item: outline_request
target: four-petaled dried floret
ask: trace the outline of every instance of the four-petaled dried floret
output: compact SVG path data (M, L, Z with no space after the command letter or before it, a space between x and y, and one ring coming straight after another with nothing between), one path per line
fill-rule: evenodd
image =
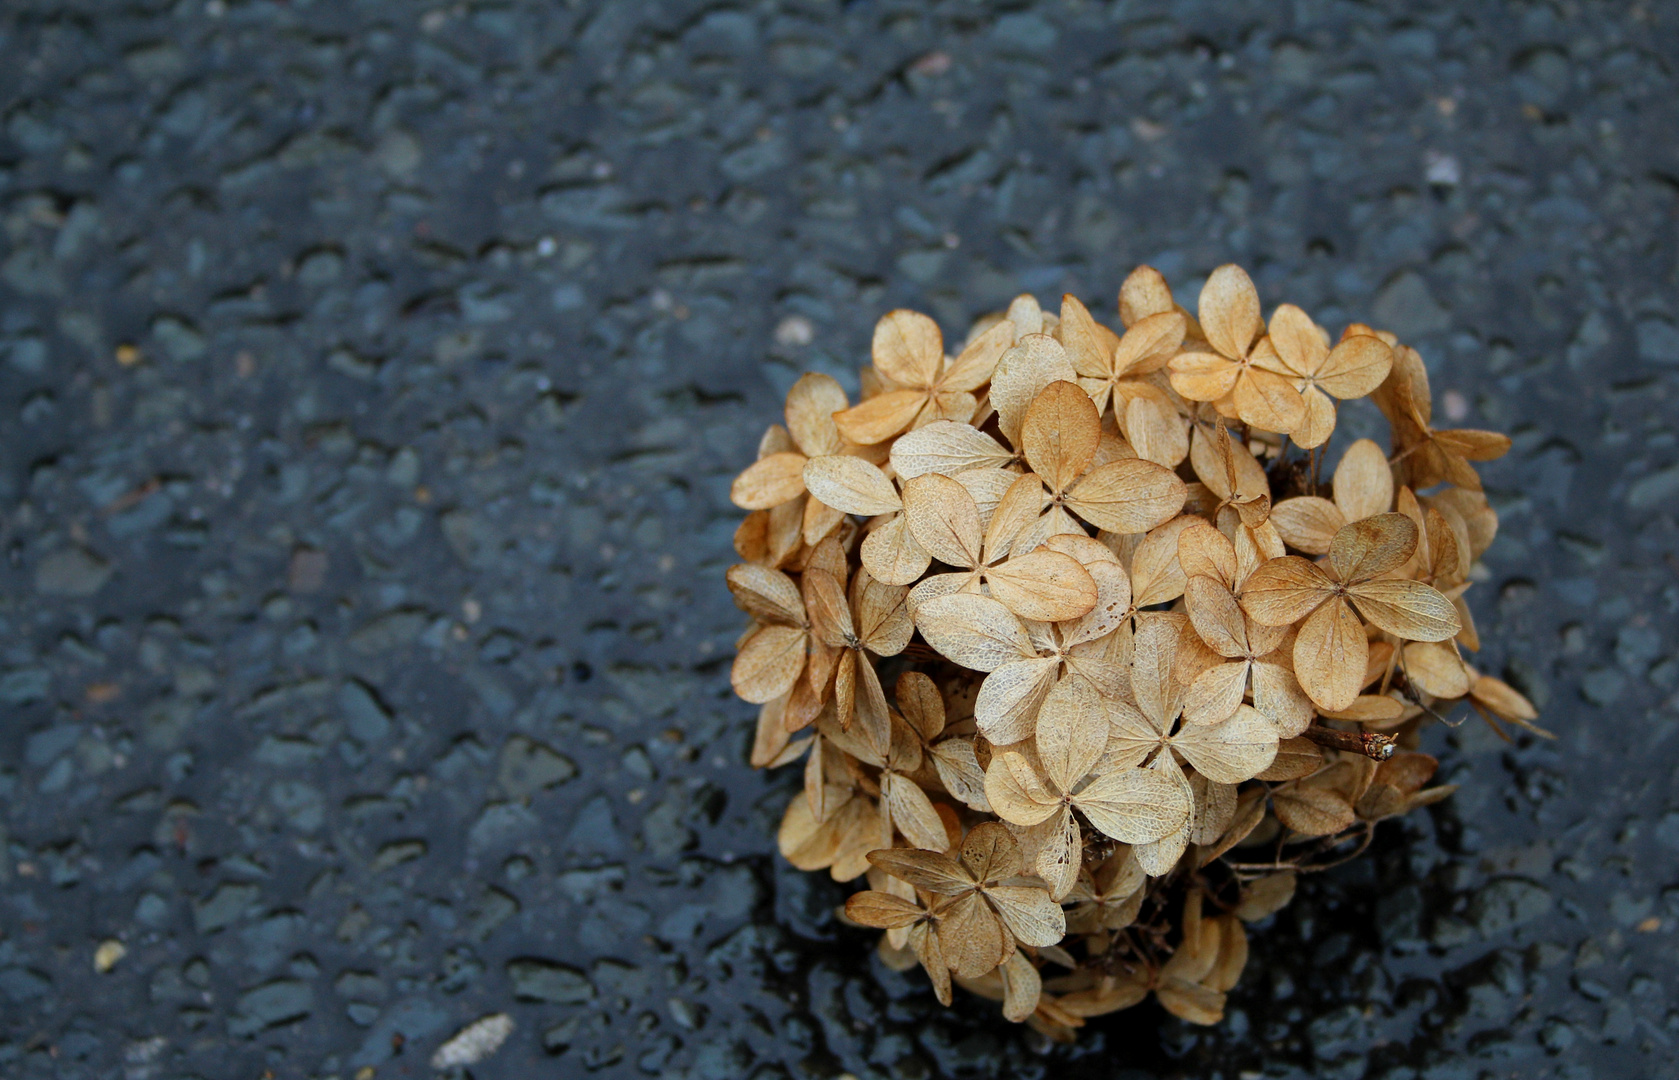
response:
M1215 1024L1248 955L1244 927L1289 903L1297 878L1363 851L1377 822L1445 798L1433 757L1415 751L1419 727L1466 701L1502 735L1501 720L1547 737L1526 697L1462 659L1481 645L1464 596L1498 525L1471 462L1500 457L1510 440L1493 432L1434 429L1428 378L1418 354L1390 334L1354 323L1336 343L1297 306L1281 304L1267 322L1248 274L1229 264L1209 275L1194 317L1177 304L1160 273L1139 267L1121 288L1117 332L1070 295L1052 315L1028 295L978 323L952 358L933 319L901 309L880 319L857 405L825 374L802 377L731 494L746 511L727 584L753 622L740 640L731 678L740 697L762 705L751 763L765 768L804 760L804 784L782 818L779 847L795 866L867 883L843 909L850 923L885 930L880 953L895 968L921 965L945 1005L955 984L1002 1002L1005 1017L1065 1040L1089 1019L1154 997L1179 1018ZM1359 438L1323 469L1341 403L1368 397L1390 422L1391 450Z

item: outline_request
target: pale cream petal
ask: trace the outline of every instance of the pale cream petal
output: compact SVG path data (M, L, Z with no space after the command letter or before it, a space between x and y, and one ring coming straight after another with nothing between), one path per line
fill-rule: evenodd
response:
M1239 705L1233 715L1220 723L1187 725L1174 737L1172 745L1197 771L1211 780L1227 784L1236 784L1254 777L1270 765L1277 752L1278 738L1275 726L1250 706Z
M972 738L958 738L943 739L930 748L930 757L942 784L950 795L972 809L985 813L992 813L993 809L985 792L985 772L980 768Z
M893 443L890 458L894 471L905 482L927 473L940 473L951 476L975 468L999 468L1013 461L1013 454L989 436L964 423L938 420L903 435Z
M1129 768L1114 771L1097 778L1074 796L1074 803L1096 828L1112 838L1133 844L1151 843L1184 828L1189 821L1191 806L1183 785L1155 770Z
M1183 689L1174 676L1175 658L1184 617L1156 613L1146 618L1139 617L1133 641L1132 686L1135 703L1159 731L1167 731L1181 710Z
M1096 586L1096 600L1090 611L1073 622L1062 627L1062 643L1064 648L1070 649L1096 641L1113 633L1127 620L1131 612L1131 589L1129 577L1116 561L1091 563L1085 568ZM1087 539L1080 537L1055 537L1048 542L1050 546Z
M1083 855L1082 832L1070 808L1063 804L1054 814L1035 825L1019 828L1019 836L1031 870L1044 881L1051 899L1061 901L1077 883Z
M805 487L815 499L844 513L870 517L898 510L902 505L897 489L881 469L859 458L847 455L831 455L811 458L805 464L802 476Z
M1036 652L1018 618L997 600L971 593L958 593L935 599L919 606L916 612L916 624L932 647L957 664L978 671L991 672L1012 661L1036 657Z
M996 468L975 468L956 473L951 477L962 485L974 501L979 512L982 529L988 529L995 512L1009 489L1020 478L1018 473Z
M903 514L898 514L873 529L865 536L861 549L861 561L875 579L889 584L906 585L915 582L927 570L931 558L915 539Z
M973 499L959 482L941 474L928 473L908 482L904 490L904 516L918 544L935 559L955 567L973 568L980 565L982 535L978 508Z
M1034 550L1041 541L1028 542L1043 510L1044 494L1042 482L1036 474L1028 473L1012 482L992 515L984 537L984 557L987 562L995 562L1016 549L1024 553Z
M875 580L864 567L853 577L851 602L858 638L867 649L881 657L893 656L903 651L913 635L914 627L906 606L908 587L890 586Z
M1000 430L1011 445L1019 447L1021 430L1027 409L1040 392L1052 382L1061 381L1076 382L1077 375L1061 343L1046 334L1025 335L999 359L992 377L989 400L997 412Z
M1108 724L1103 704L1094 687L1085 679L1064 679L1059 681L1043 700L1038 716L1035 745L1040 762L1048 778L1061 792L1070 792L1089 772L1103 752L1108 737Z
M1209 726L1221 723L1234 714L1242 702L1249 669L1248 663L1243 661L1220 664L1208 669L1195 678L1185 694L1183 714L1184 729L1194 726Z
M1286 738L1298 735L1310 725L1314 712L1311 702L1300 686L1291 668L1283 663L1261 660L1252 665L1253 706L1275 724L1279 737Z
M1238 804L1238 788L1234 785L1215 782L1197 773L1188 777L1192 795L1192 815L1189 827L1189 842L1198 845L1211 845L1216 843L1225 833L1235 816Z
M1053 658L1017 660L1000 666L986 678L975 701L975 719L981 734L995 745L1007 745L1019 742L1034 735L1039 705L1055 681L1058 661Z

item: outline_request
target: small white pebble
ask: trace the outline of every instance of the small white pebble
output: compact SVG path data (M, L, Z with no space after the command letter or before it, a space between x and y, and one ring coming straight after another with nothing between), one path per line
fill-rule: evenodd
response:
M97 973L108 973L126 954L127 949L121 942L114 939L108 939L100 944L97 948L94 955L94 967Z
M1435 150L1430 150L1425 153L1425 176L1428 183L1448 187L1457 185L1461 182L1462 174L1460 163L1455 156Z
M1442 403L1445 414L1450 421L1456 422L1465 419L1469 412L1469 405L1467 399L1461 392L1454 389L1446 391L1442 398Z
M801 315L790 315L780 321L774 332L774 339L778 344L791 347L809 345L814 341L815 329L810 319Z
M443 1069L472 1065L482 1061L496 1052L506 1040L514 1028L514 1021L505 1012L486 1016L468 1025L439 1047L429 1062L433 1069Z

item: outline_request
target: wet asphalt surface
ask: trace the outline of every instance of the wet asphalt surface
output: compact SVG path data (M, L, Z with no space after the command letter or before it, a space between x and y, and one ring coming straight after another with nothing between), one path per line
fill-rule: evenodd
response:
M427 1076L433 1050L466 1022L506 1011L515 1031L471 1076L861 1077L1640 1077L1670 1075L1679 1056L1679 679L1678 303L1679 21L1666 4L1414 4L1402 20L1356 4L741 4L53 3L16 1L0 12L0 542L0 1076L158 1078ZM1372 857L1316 880L1261 933L1224 1025L1197 1030L1147 1006L1093 1025L1076 1049L1051 1049L970 998L943 1013L917 977L889 974L830 913L843 891L779 864L772 829L797 779L745 767L753 710L729 696L726 665L741 619L721 584L736 516L726 487L801 370L831 371L853 388L874 318L893 305L922 307L953 331L1020 291L1077 291L1105 310L1130 267L1152 262L1191 298L1208 269L1233 258L1251 269L1267 304L1291 299L1332 327L1367 319L1418 343L1463 422L1511 430L1516 450L1485 472L1504 526L1472 597L1486 647L1477 662L1529 691L1560 740L1501 743L1478 721L1427 736L1459 794L1383 835ZM93 958L107 940L126 952L103 974Z

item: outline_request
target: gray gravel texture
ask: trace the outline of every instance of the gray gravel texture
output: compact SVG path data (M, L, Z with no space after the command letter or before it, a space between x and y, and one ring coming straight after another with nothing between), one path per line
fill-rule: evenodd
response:
M0 1076L153 1078L426 1076L434 1049L471 1020L507 1012L514 1032L471 1076L740 1077L1645 1077L1670 1074L1679 1055L1679 742L1676 241L1679 32L1668 4L1042 3L465 3L11 0L1 12L0 525ZM1331 326L1367 318L1417 341L1454 416L1515 432L1515 452L1486 471L1505 526L1474 596L1490 669L1530 690L1561 739L1500 744L1479 722L1429 735L1459 795L1385 834L1372 858L1317 880L1262 933L1223 1026L1196 1030L1148 1007L1094 1025L1076 1049L1049 1048L971 999L940 1012L918 977L889 974L830 914L842 891L779 864L772 829L797 777L755 775L744 763L753 710L728 694L727 663L741 620L721 584L736 516L725 491L802 369L855 380L875 317L897 304L933 311L952 333L1022 289L1110 298L1131 266L1150 261L1192 298L1205 272L1231 258L1251 268L1267 303L1295 300ZM99 974L94 949L114 938L127 954Z

